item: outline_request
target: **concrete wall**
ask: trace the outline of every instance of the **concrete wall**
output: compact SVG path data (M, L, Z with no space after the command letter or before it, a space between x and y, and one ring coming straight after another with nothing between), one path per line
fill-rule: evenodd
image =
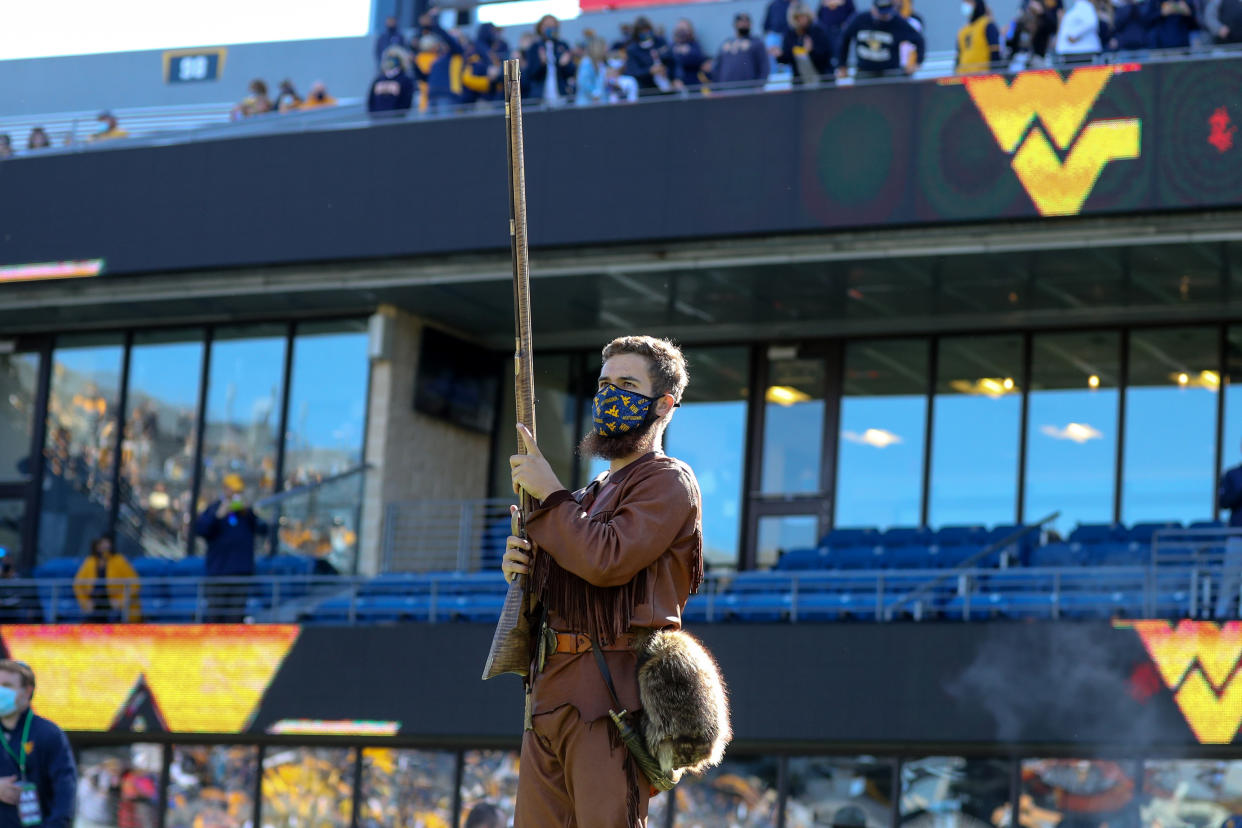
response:
M364 494L359 571L368 575L380 571L384 508L389 502L425 499L473 499L486 497L490 437L416 412L413 405L423 321L392 306L381 306L375 313L386 318L387 331L382 356L372 359L366 459L371 466Z

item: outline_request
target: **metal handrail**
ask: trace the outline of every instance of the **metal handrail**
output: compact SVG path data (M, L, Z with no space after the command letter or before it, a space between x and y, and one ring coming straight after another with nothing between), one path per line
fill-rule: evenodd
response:
M1004 538L987 546L977 553L968 557L951 569L930 580L926 584L910 593L899 598L884 610L891 620L891 614L908 602L927 594L943 580L953 577L961 577L964 570L970 569L981 560L1011 545L1031 532L1042 529L1044 525L1060 517L1059 509L1034 524L1027 524Z
M371 469L372 465L367 462L360 465L339 473L323 478L312 483L308 483L272 494L256 500L253 506L255 510L266 510L278 505L283 502L302 495L312 493L324 487L356 475L360 475Z

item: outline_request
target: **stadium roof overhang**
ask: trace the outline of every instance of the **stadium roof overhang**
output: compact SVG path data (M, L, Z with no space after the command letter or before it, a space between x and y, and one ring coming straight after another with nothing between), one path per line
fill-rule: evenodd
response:
M614 331L643 330L676 336L685 342L746 341L818 336L1077 326L1219 318L1242 306L1242 225L1236 213L1197 213L774 237L538 251L532 255L536 328L541 348L592 345ZM381 304L393 304L501 350L511 343L510 263L506 255L457 255L438 259L342 262L300 266L82 279L7 286L0 312L0 336L39 332L368 313Z

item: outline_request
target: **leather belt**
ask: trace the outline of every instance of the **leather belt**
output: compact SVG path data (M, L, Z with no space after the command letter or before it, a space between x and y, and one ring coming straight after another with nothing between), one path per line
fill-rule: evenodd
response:
M591 639L587 634L570 632L555 632L549 628L549 632L554 634L556 639L556 645L553 652L557 654L579 654L589 652L591 648ZM634 635L626 632L609 645L600 647L604 650L623 650L632 649L634 642Z

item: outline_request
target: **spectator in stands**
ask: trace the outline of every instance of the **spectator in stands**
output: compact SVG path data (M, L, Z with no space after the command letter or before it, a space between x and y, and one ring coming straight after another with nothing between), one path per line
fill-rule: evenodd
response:
M43 613L34 585L3 584L0 588L0 621L7 623L43 623ZM0 548L0 583L18 579L18 573L9 556L7 550Z
M1110 50L1122 53L1137 58L1145 56L1150 36L1150 20L1147 13L1148 7L1145 0L1115 0L1113 30L1108 46Z
M290 79L286 79L281 82L279 89L277 98L274 104L275 109L280 113L284 113L294 111L300 109L304 102L303 98L298 94L295 87Z
M11 142L10 136L6 133L0 133L0 160L6 159L12 157L14 153Z
M407 72L406 53L399 48L389 48L382 61L380 74L373 82L369 92L367 109L372 115L379 114L388 115L401 114L410 109L413 100L414 82Z
M488 22L479 25L473 45L466 51L462 76L462 102L468 103L503 101L503 61L509 57L508 43L501 37L500 30Z
M646 17L639 16L634 23L633 38L626 48L626 74L634 78L638 83L640 90L653 90L657 88L660 69L670 70L672 62L669 44L655 32L651 23Z
M1225 560L1215 614L1216 619L1238 618L1237 603L1242 592L1242 520L1242 464L1226 470L1220 478L1217 494L1218 507L1230 511L1228 527L1232 532L1241 532L1229 537L1226 542Z
M51 145L49 138L44 128L40 126L36 126L30 131L27 142L27 150L31 151L44 148L49 148Z
M961 9L968 22L959 30L957 37L956 70L957 74L965 74L989 71L992 65L1001 60L999 31L983 0L962 0Z
M1206 0L1203 11L1203 26L1216 44L1242 43L1242 0Z
M780 49L785 35L789 29L788 14L792 0L770 0L765 10L763 29L765 37L765 45L769 52Z
M419 51L414 60L417 75L421 80L423 91L423 105L419 108L438 114L450 114L459 99L463 49L457 38L439 26L437 19L440 11L438 7L433 7L419 19L423 33L419 41Z
M1100 35L1100 19L1093 0L1075 0L1062 18L1056 36L1056 51L1062 62L1067 64L1090 63L1102 50ZM1181 0L1169 0L1175 2Z
M1152 19L1151 38L1151 47L1159 49L1187 49L1190 44L1190 33L1197 28L1196 13L1188 0L1148 0L1148 15Z
M752 36L751 19L747 13L737 13L734 18L735 37L725 40L712 66L712 78L714 82L727 84L742 83L767 80L769 69L769 58L767 50L759 38Z
M474 805L464 823L463 828L504 828L507 824L501 811L493 805L484 802Z
M607 101L607 91L606 78L608 69L607 62L608 47L607 42L588 29L584 53L578 64L576 79L575 104L581 106L601 103Z
M325 84L321 81L315 81L310 88L308 96L301 104L301 109L311 109L336 105L336 99L327 92Z
M398 19L390 14L385 21L385 28L377 35L374 50L376 67L382 64L384 54L390 47L407 48L407 43L398 26Z
M1006 36L1006 44L1011 62L1011 71L1018 71L1025 68L1040 68L1048 62L1048 50L1055 36L1062 9L1061 0L1031 0L1021 7L1020 13L1009 25Z
M673 65L672 74L674 89L694 89L701 85L704 79L703 71L706 58L701 46L697 39L692 22L684 18L678 21L673 30L673 41L670 52Z
M620 50L614 50L609 53L605 78L606 95L608 103L633 102L638 100L639 88L636 79L625 74L626 57L624 52Z
M208 577L236 577L253 575L255 570L255 543L257 538L268 534L268 526L254 512L246 501L244 481L236 474L227 474L223 480L224 490L219 498L213 500L196 520L195 533L207 540L206 573ZM208 587L209 620L224 621L237 621L243 616L248 587L228 584L214 584Z
M856 8L853 0L822 0L817 16L819 24L828 34L832 49L832 55L838 54L843 33L845 28L856 13Z
M232 119L244 118L267 113L273 111L273 106L268 94L267 84L262 79L253 79L249 85L248 90L249 94L235 107L231 114Z
M92 542L89 555L84 559L74 578L74 593L88 623L107 623L119 620L133 622L141 621L141 608L137 573L125 557L115 550L111 535L102 535Z
M35 673L26 663L12 660L0 660L0 736L4 741L4 750L0 751L0 825L9 826L33 825L45 828L69 828L73 824L77 783L73 752L64 733L51 721L33 713L29 706L36 689ZM26 807L20 807L24 787L32 788L39 819L22 818Z
M797 82L805 84L818 83L820 77L832 70L831 40L827 33L816 21L809 7L801 2L794 2L789 9L789 28L784 36L780 56L776 59L781 63L791 65Z
M839 77L847 77L849 51L853 45L857 60L856 78L876 78L902 69L900 44L909 42L915 46L916 63L921 63L924 55L924 38L907 20L896 14L894 0L873 0L873 7L867 12L860 12L850 22L843 33L837 56L837 73Z
M530 78L529 94L536 101L541 101L548 106L557 106L563 104L568 96L575 71L572 59L572 51L567 43L559 38L559 21L553 15L545 15L536 26L536 38L526 51L525 58Z
M100 131L91 135L87 140L91 141L107 140L128 137L128 132L120 127L117 119L112 112L104 110L98 114L97 120L103 124L104 128Z

